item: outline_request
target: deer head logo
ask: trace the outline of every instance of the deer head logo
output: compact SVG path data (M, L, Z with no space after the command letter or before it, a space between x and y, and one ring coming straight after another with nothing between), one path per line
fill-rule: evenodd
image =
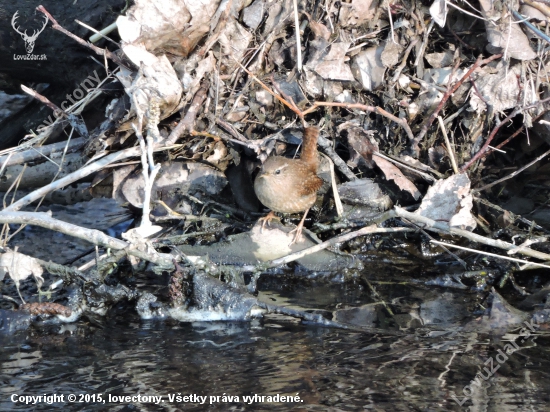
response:
M20 34L25 43L25 47L28 55L32 53L35 45L35 42L38 36L45 28L49 20L47 16L44 16L45 20L43 25L41 29L37 30L33 30L33 34L31 36L27 35L27 31L21 32L18 26L16 26L16 21L18 17L18 11L16 11L13 16L11 22L13 27L16 32Z

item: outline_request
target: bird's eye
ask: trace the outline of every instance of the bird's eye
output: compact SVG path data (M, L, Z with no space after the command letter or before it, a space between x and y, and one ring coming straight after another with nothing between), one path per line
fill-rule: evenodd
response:
M279 170L278 168L275 172L276 175L279 175L281 172L280 168Z

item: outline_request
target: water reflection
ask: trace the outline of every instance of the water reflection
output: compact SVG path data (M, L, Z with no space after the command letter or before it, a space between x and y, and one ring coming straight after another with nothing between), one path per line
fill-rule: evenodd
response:
M99 328L81 323L73 333L53 334L52 326L31 334L11 336L0 355L1 387L0 410L50 410L53 406L44 404L32 406L11 403L10 395L73 394L103 394L104 398L126 395L164 396L161 405L135 403L128 409L127 404L89 403L52 405L69 410L275 410L462 410L451 397L452 393L463 399L463 389L503 343L486 336L446 332L430 337L413 333L401 336L384 336L298 325L272 320L238 323L168 324L138 321L121 315ZM479 410L527 410L544 410L548 391L548 372L550 368L548 344L539 338L508 357L496 373L479 387L473 384L473 391L464 406ZM243 395L264 395L299 395L303 402L298 404L244 404ZM168 394L220 396L219 401L209 406L210 398L204 404L169 402ZM224 395L239 396L240 402L222 403Z

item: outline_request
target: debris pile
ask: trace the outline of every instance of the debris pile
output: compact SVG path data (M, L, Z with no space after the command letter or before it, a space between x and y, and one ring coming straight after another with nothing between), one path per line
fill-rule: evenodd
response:
M2 157L4 208L0 213L5 251L0 260L0 277L10 276L15 286L32 274L37 279L40 298L53 290L41 291L44 270L70 284L77 285L54 301L66 304L70 311L59 311L58 317L72 320L87 312L102 313L121 299L135 300L142 317L168 316L190 320L192 311L218 313L217 319L245 318L263 311L283 312L251 297L261 273L296 262L308 269L333 273L346 269L360 270L361 263L348 254L383 253L387 256L400 256L400 250L387 244L375 248L373 239L406 239L420 250L428 243L434 254L457 264L464 273L491 267L501 272L485 288L524 269L547 268L548 252L547 164L548 92L548 37L544 32L550 13L544 2L534 1L525 4L479 1L479 5L436 0L431 5L418 2L338 1L320 3L277 0L180 2L168 0L138 1L116 21L119 37L93 45L66 31L42 5L38 8L57 30L101 56L104 66L99 83L84 99L67 108L57 106L37 91L24 87L27 93L55 110L56 122L42 127ZM296 156L306 125L319 127L320 176L324 182L303 236L293 245L292 224L275 224L262 228L254 224L265 212L252 187L256 172L269 156ZM71 185L86 183L73 193L85 194L77 202L106 196L117 201L118 224L136 216L131 228L123 226L121 238L50 214L53 194L70 193ZM70 262L17 250L19 225L35 225L85 240L93 245L85 254L77 251ZM147 271L173 273L168 297L128 285L119 276L124 270ZM119 86L119 93L107 103L102 124L88 131L86 107L108 87ZM52 161L30 176L22 165L46 156ZM63 144L47 140L63 129L70 138ZM82 161L68 170L69 155ZM521 209L521 199L530 197L531 207ZM493 252L483 262L478 258L483 250ZM3 296L11 295L6 277ZM538 212L538 218L516 216ZM501 207L506 201L513 205L509 211Z

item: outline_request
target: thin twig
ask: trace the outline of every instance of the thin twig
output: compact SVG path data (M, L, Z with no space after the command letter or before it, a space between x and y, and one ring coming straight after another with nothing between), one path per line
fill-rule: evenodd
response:
M487 154L491 153L492 151L499 150L522 132L525 130L525 124L523 124L519 129L506 139L498 145L495 147L490 147ZM541 118L542 116L546 114L548 110L544 110L531 120L534 122Z
M502 54L497 54L483 60L479 57L476 61L464 76L450 87L448 89L434 111L426 121L423 125L419 133L413 140L415 147L422 140L431 125L436 118L443 107L452 94L466 81L477 68L501 57L502 57Z
M161 167L160 164L155 164L152 160L152 139L148 137L146 143L141 132L142 120L141 116L138 116L138 125L131 123L140 145L141 153L142 174L144 181L144 193L142 209L142 215L140 227L148 227L152 226L150 218L150 210L151 194L153 187L154 181Z
M430 242L437 245L448 247L455 248L472 252L497 258L516 262L539 267L550 268L550 266L548 265L523 260L506 256L499 255L487 252L465 247L438 241L432 239Z
M334 168L334 164L330 158L326 154L320 153L326 159L329 164L331 180L331 184L332 188L334 201L337 214L338 217L341 217L343 214L343 206L338 191L335 175Z
M95 162L88 165L74 172L69 174L58 180L40 188L30 193L11 205L4 209L4 211L14 211L18 210L40 198L50 192L60 189L93 173L102 169L112 163L132 157L140 157L140 147L132 147L108 155ZM161 151L170 149L170 146L164 146L160 147L155 147L154 151Z
M296 113L300 118L303 118L303 113L294 106L288 102L283 98L277 94L276 94L267 86L260 80L251 72L240 63L236 58L231 55L233 59L241 68L243 70L249 75L258 83L259 83L261 87L286 106Z
M52 28L61 32L76 41L83 46L88 48L92 50L97 54L101 56L107 57L120 66L127 67L125 63L113 53L106 49L102 49L84 40L70 32L61 26L56 20L44 7L45 6L40 5L36 9L48 17L52 22Z
M372 106L356 103L319 102L315 102L311 107L304 111L301 111L293 102L289 102L280 96L272 91L260 80L252 73L241 64L232 56L232 57L238 65L267 91L274 97L297 114L304 124L304 119L305 115L315 111L319 107L324 106L337 107L341 107L349 109L357 109L376 113L386 117L398 124L405 130L410 140L414 140L414 136L407 122L404 118L399 118L391 114L385 110L379 107Z
M210 83L208 81L204 82L196 93L185 115L181 119L177 126L173 129L166 141L168 145L172 145L186 132L190 132L193 130L196 117L202 107L202 105L206 99L208 90Z
M99 37L99 38L103 38L111 42L117 46L119 48L121 47L120 44L108 37L107 37L103 31L99 31L75 18L75 22L95 33L95 35ZM107 28L112 28L111 31L115 28L117 27L115 23ZM90 42L93 43L96 42L90 37Z
M510 10L514 16L515 17L520 20L525 25L534 33L542 39L549 43L550 43L550 37L545 34L545 33L541 31L535 26L529 22L525 20L525 18L520 14L516 11L511 9Z
M399 118L391 114L385 110L379 107L375 106L370 106L358 103L348 103L326 102L315 102L312 106L306 110L302 112L303 116L312 112L323 106L336 107L340 107L350 109L357 109L362 110L368 112L373 112L381 115L388 118L402 127L406 132L410 140L414 140L414 136L407 122L404 118Z
M449 156L454 173L457 174L459 173L458 167L455 159L455 155L448 137L445 126L441 117L442 116L437 116L442 133L443 134Z
M231 124L220 118L215 118L215 122L238 140L242 142L249 142L249 140L236 130Z
M403 56L401 63L397 67L392 78L391 82L393 83L397 82L402 71L405 67L406 67L408 58L414 46L418 43L419 39L420 38L415 38L409 45L406 50Z
M405 228L379 228L375 225L371 225L358 230L357 231L338 236L329 240L316 245L283 257L267 262L267 267L271 268L294 261L303 257L328 248L355 238L361 236L378 233L387 233L408 232L413 231L413 229Z
M389 157L379 152L375 152L372 154L388 161L389 162L394 164L399 168L403 168L408 170L411 172L420 176L427 181L432 182L436 182L434 181L438 180L428 174L418 170L408 165L404 164L402 160L397 160Z
M398 44L395 39L395 34L394 30L393 21L391 13L391 6L389 2L387 4L387 10L388 18L390 22L390 27L392 42L396 44Z
M102 38L105 38L112 41L107 35L113 31L118 27L116 21L115 22L111 24L99 31L94 30L96 29L91 28L89 28L97 34L95 34L89 37L89 42L94 43L98 41ZM122 11L121 14L123 13Z
M511 213L512 219L520 221L532 229L537 229L535 230L541 231L550 235L550 231L541 226L537 224L533 221L525 218L519 215L516 215L505 209L488 201L486 199L474 196L473 199L477 202L479 202L487 206L496 210L501 213Z
M302 73L302 65L301 44L301 40L299 22L298 7L297 0L293 0L294 10L295 33L296 38L297 58L297 68L298 72Z
M473 163L486 154L490 144L498 131L501 127L503 125L509 121L519 113L547 102L550 101L550 97L545 99L544 99L525 107L516 108L515 110L496 126L488 137L484 145L466 164L461 167L461 171L463 172L469 168Z
M53 111L54 111L54 115L58 113L67 116L67 113L52 102L47 98L34 90L22 84L21 87L22 91L23 91L31 96L45 105Z
M426 227L423 229L430 230L441 231L445 233L461 236L472 241L506 250L517 249L516 245L497 239L490 239L480 235L461 229L451 227L446 223L434 220L420 215L416 213L409 212L399 207L395 206L394 209L396 216L405 218L415 222L424 224ZM544 253L532 249L526 248L520 251L519 253L532 257L546 261L550 261L550 254Z
M541 160L548 155L550 155L550 149L543 154L539 156L532 161L521 168L515 171L509 175L497 180L478 189L472 190L472 193L477 193L490 188L497 184L498 184L504 181L512 178L530 167L534 164Z

